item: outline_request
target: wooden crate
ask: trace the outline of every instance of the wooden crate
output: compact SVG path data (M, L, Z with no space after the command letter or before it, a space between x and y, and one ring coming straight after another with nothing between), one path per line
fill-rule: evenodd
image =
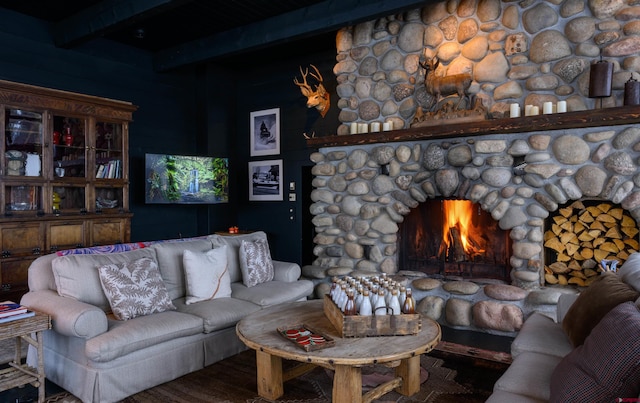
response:
M385 315L381 316L345 316L333 301L329 295L324 295L324 313L333 325L343 337L364 337L413 335L418 333L421 328L421 319L420 314Z

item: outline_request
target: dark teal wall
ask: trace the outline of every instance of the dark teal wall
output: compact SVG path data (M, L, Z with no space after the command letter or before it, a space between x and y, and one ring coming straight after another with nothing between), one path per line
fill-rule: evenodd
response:
M0 60L0 79L129 101L139 107L130 126L130 163L132 226L132 240L136 241L204 235L236 225L244 229L263 230L269 235L273 258L307 264L311 250L309 232L311 224L302 220L308 205L309 183L302 183L303 171L312 166L303 133L315 132L317 136L334 134L338 125L334 75L335 51L317 51L313 45L302 43L251 58L157 74L153 71L151 54L103 40L95 40L73 50L58 49L50 42L47 23L0 9L0 46L3 50ZM230 203L208 206L166 205L145 205L144 200L144 153L179 153L228 157L230 161ZM280 202L248 202L248 161L283 158L284 201ZM249 115L251 111L280 107L281 127L281 155L265 157L249 157ZM307 110L305 99L292 79L299 74L298 67L314 63L325 77L325 85L332 94L331 110L323 119L315 109ZM296 202L288 202L289 182L295 182Z
M308 234L313 224L303 220L304 212L308 210L309 202L303 202L310 191L309 183L302 183L303 169L310 169L312 163L309 158L312 150L308 149L303 134L316 132L316 136L335 134L338 126L338 114L335 77L333 70L336 55L335 50L318 52L311 45L302 51L292 48L255 58L252 62L235 68L238 77L236 98L237 158L235 167L239 174L236 178L239 198L237 226L244 229L263 230L268 234L273 258L305 264L311 264L309 256L312 248ZM272 201L249 201L248 161L283 159L284 200L280 202ZM250 112L279 107L281 124L281 155L250 157ZM317 65L325 80L325 86L332 95L330 111L323 119L317 110L306 108L306 99L293 82L294 76L300 79L299 66L305 67L311 64ZM296 193L296 202L289 202L289 193ZM289 182L295 182L295 191L289 192ZM335 44L335 39L328 37L331 46ZM304 43L297 45L304 47Z
M132 225L132 240L136 241L199 235L207 233L213 228L219 227L216 217L225 217L225 226L230 206L197 207L187 206L144 205L144 156L146 152L159 153L168 152L198 154L203 152L202 143L207 141L208 133L202 119L203 111L197 107L206 103L205 93L198 90L198 73L194 68L167 74L157 74L153 72L150 54L106 41L96 40L72 51L56 48L49 39L48 25L44 22L0 9L0 46L3 50L0 60L0 79L129 101L140 107L133 115L134 121L130 126L130 149L131 209L134 214ZM212 154L227 154L226 143L213 141L206 151ZM224 132L219 132L219 136L224 137Z

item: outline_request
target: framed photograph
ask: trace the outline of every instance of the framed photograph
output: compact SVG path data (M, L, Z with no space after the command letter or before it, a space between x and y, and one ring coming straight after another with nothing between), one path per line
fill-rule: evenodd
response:
M253 161L249 162L249 201L283 201L283 177L282 173L283 159L277 160Z
M276 155L280 154L280 129L279 108L250 112L250 145L251 149L250 156Z

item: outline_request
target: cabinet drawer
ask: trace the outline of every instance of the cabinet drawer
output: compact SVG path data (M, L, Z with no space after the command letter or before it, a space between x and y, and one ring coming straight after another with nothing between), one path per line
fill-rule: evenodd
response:
M93 246L102 245L108 245L122 243L126 242L126 220L116 219L110 219L106 220L93 220L90 224L91 228L90 232L91 236L91 243Z
M6 300L10 300L17 302L15 297L9 296L8 293L21 296L28 288L28 269L34 258L7 258L3 259L0 259L0 276L1 292L2 298L6 297Z
M46 229L46 238L47 242L46 247L51 253L59 250L69 249L87 246L86 238L85 223L82 221L66 221L62 222L48 223Z
M38 255L42 252L43 242L40 223L22 223L18 224L4 225L0 228L0 245L3 258L14 256Z

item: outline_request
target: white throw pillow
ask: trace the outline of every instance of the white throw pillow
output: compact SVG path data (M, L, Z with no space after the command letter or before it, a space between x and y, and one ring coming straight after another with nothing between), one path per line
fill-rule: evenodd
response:
M241 270L242 272L243 282L247 287L251 287L261 283L273 280L274 274L274 270L269 249L268 243L266 239L259 239L255 241L242 241L239 249Z
M114 316L120 320L126 320L145 315L176 309L171 300L160 274L157 263L153 259L147 258L142 258L131 262L123 263L116 263L100 266L98 271L103 290L109 301Z
M189 250L185 250L183 256L183 263L185 271L186 295L185 303L188 305L197 302L219 298L230 297L231 295L230 278L228 269L227 254L227 245L207 251L203 253L196 252Z

